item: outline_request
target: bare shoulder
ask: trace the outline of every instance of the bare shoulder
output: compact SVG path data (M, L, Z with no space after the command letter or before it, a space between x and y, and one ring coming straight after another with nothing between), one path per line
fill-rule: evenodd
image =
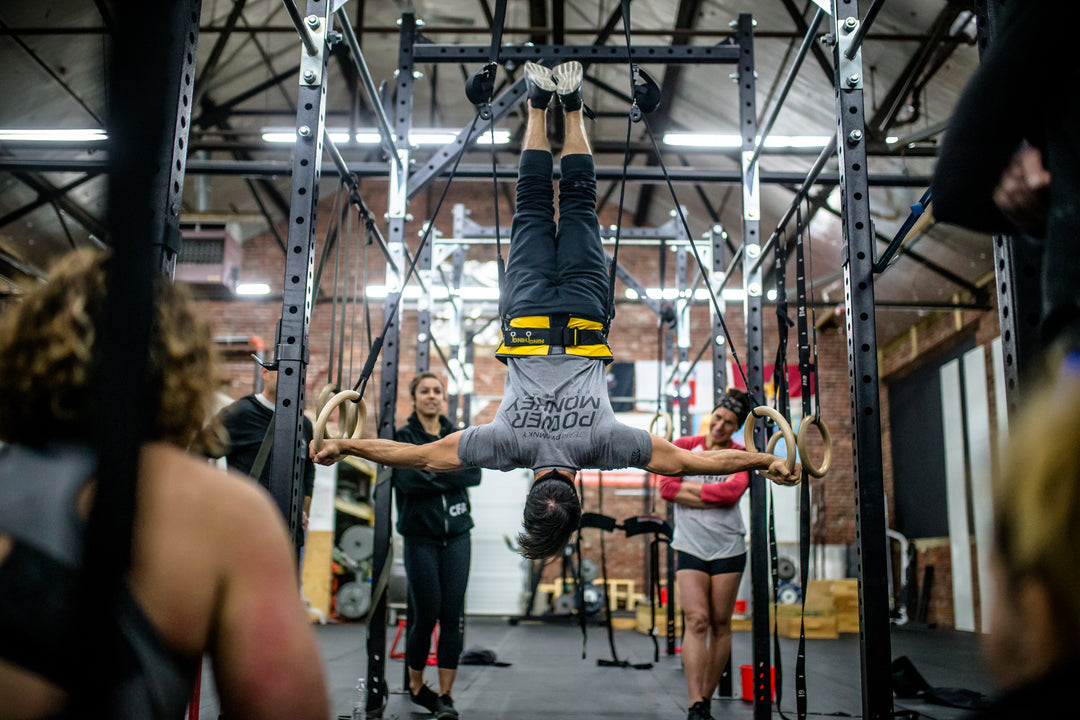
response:
M214 467L201 458L167 444L156 443L145 446L142 454L144 489L152 505L147 509L152 513L166 512L182 524L193 523L205 533L219 540L232 536L246 536L250 533L280 532L284 530L284 524L269 495L249 478Z

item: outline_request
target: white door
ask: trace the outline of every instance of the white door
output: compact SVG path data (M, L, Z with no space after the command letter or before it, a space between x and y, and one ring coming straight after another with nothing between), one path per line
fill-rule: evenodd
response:
M521 528L522 512L532 473L521 469L508 472L483 469L481 485L469 490L473 519L471 568L466 599L466 613L470 615L504 615L511 616L521 614L521 594L527 590L528 562L507 546L505 536L514 541Z

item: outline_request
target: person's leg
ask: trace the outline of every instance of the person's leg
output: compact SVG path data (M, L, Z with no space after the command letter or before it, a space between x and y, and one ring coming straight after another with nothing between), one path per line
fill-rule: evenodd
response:
M555 247L554 192L552 181L553 161L547 136L545 110L529 106L526 132L520 162L516 191L516 209L512 224L510 247L506 263L505 280L500 308L501 313L510 317L544 313L543 305L557 279Z
M406 640L406 662L408 669L410 690L415 695L424 686L423 675L431 645L431 637L438 618L442 600L438 569L437 546L406 537L404 541L404 558L409 589L410 628Z
M560 312L567 312L600 322L606 321L609 288L608 263L602 244L596 210L596 188L595 169L590 145L586 134L582 111L566 112L566 135L561 162L558 232L556 238Z
M731 644L731 620L742 572L717 574L712 576L710 584L710 642L708 650L708 663L701 690L703 697L710 699L717 688L721 676L730 656Z
M679 568L676 574L679 596L684 614L684 631L682 649L682 657L690 707L708 696L702 695L702 689L705 685L709 659L707 644L707 638L710 625L710 579L707 573L697 570Z
M442 605L439 618L440 628L438 647L438 658L440 695L450 695L464 643L464 609L471 557L471 536L467 533L452 541L441 553L439 582L442 589Z

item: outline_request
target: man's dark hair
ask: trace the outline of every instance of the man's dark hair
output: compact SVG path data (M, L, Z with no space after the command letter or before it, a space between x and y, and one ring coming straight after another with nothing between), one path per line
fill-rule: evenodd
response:
M523 556L530 559L541 559L553 556L560 552L568 542L572 534L579 526L582 512L580 500L573 482L556 471L550 471L536 480L529 492L524 510L523 525L524 530L517 538Z

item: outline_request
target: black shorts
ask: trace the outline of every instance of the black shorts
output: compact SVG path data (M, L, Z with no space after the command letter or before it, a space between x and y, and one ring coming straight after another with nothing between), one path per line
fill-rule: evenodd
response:
M677 551L677 570L693 570L703 572L711 576L744 572L747 556L745 552L739 555L725 558L721 558L707 561L682 551Z

